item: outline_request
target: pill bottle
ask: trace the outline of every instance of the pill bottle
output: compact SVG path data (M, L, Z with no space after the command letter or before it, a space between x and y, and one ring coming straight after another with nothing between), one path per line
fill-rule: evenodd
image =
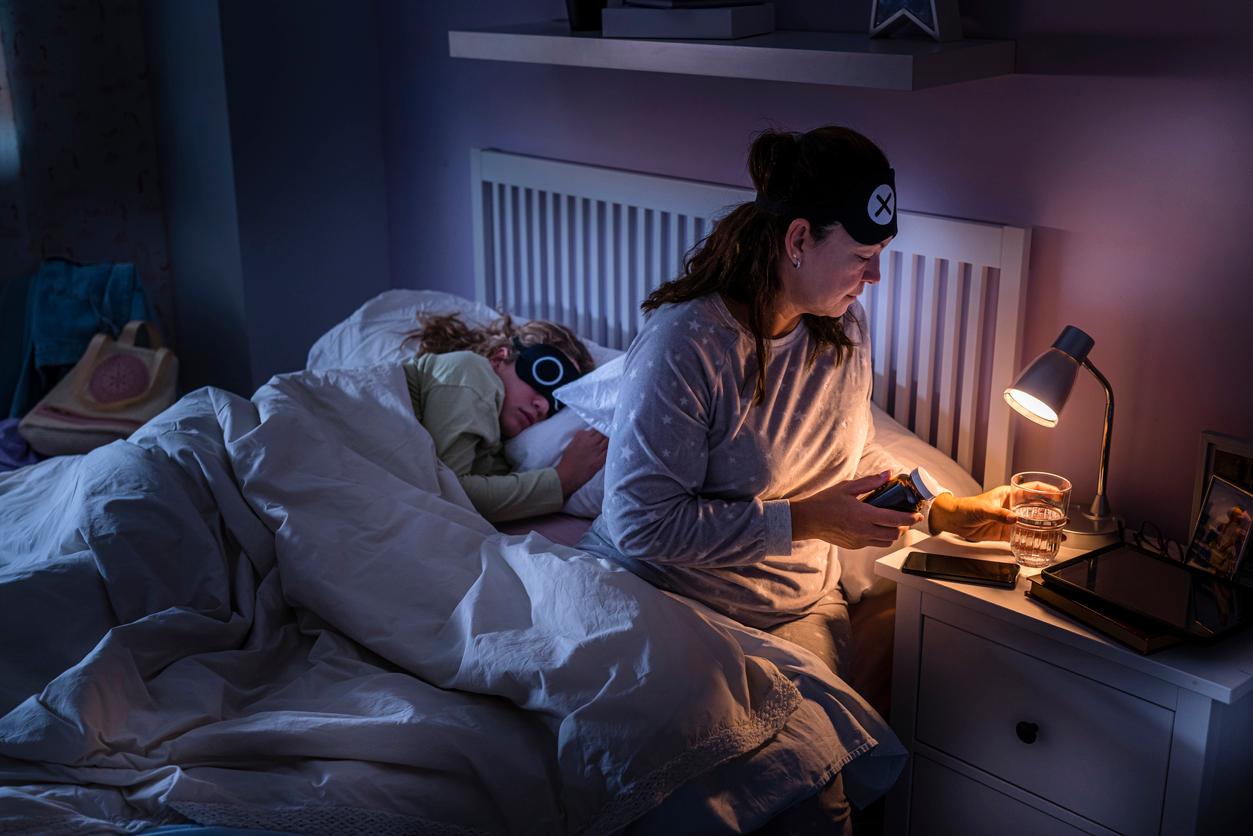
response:
M862 501L875 506L908 513L920 511L923 503L934 498L941 491L941 487L923 467L919 466L908 474L899 474L891 478L883 485L864 497Z

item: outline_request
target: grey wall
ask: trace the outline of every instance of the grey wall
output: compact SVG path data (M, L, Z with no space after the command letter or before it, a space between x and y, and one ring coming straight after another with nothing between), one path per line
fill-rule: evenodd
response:
M168 211L180 319L197 336L184 339L185 385L217 384L247 393L274 374L301 368L311 342L364 298L389 287L387 212L383 152L383 89L378 58L378 25L374 5L339 0L186 2L155 0L149 3L149 35L154 55L154 86L159 87L163 155L170 188L178 193Z
M396 285L473 292L468 169L469 148L485 147L726 183L747 184L743 156L753 133L771 124L799 131L832 121L853 126L880 142L896 166L901 205L905 209L1029 226L1034 230L1024 361L1045 348L1068 322L1081 326L1097 339L1092 358L1113 383L1119 400L1109 483L1111 502L1133 523L1152 518L1174 537L1185 537L1199 435L1203 428L1253 436L1252 340L1249 327L1253 241L1244 228L1253 212L1253 164L1246 145L1253 132L1253 7L1185 8L1169 0L1114 4L963 1L968 32L1019 40L1020 74L912 93L449 59L446 30L564 16L563 3L533 0L419 3L383 1L381 13L392 281ZM1095 487L1103 397L1095 381L1083 379L1055 431L1020 423L1016 455L1019 468L1055 470L1073 478L1077 497L1090 497ZM855 28L868 18L869 3L779 3L781 28Z

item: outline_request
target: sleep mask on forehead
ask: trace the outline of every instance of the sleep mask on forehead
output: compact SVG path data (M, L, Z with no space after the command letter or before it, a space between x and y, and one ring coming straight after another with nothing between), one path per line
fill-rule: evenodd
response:
M888 168L843 181L828 191L829 202L792 204L772 201L759 194L755 202L758 207L775 216L806 217L818 227L824 227L834 222L840 223L854 240L863 245L874 245L898 233L894 169Z
M580 377L580 373L564 352L548 344L540 343L524 346L518 338L513 337L513 346L516 352L516 371L520 379L546 398L549 406L548 413L553 414L561 409L562 404L553 397L553 393L557 388Z
M841 223L853 239L864 245L875 245L898 232L894 170L889 168L875 176L869 176L853 183L838 193L845 198L832 207L835 213L835 219Z

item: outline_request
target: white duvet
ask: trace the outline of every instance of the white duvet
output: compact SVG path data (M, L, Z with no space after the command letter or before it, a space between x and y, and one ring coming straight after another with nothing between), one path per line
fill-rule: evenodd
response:
M211 388L192 393L125 442L0 476L0 832L126 832L181 821L317 833L561 833L753 828L843 769L850 796L865 803L891 785L903 762L903 750L874 710L804 651L669 596L627 573L540 538L502 536L475 513L411 411L401 370L393 366L343 372L306 372L275 378L249 401Z

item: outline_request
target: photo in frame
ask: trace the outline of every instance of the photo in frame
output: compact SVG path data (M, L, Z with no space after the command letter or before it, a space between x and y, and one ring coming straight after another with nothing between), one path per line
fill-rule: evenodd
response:
M1195 531L1202 504L1211 476L1218 476L1246 491L1253 493L1253 438L1242 438L1213 431L1203 431L1201 435L1199 453L1194 484L1194 493L1189 524L1189 532Z
M1248 559L1250 533L1253 528L1253 494L1218 476L1212 474L1200 508L1185 558L1188 565L1246 585L1253 585L1253 559Z

